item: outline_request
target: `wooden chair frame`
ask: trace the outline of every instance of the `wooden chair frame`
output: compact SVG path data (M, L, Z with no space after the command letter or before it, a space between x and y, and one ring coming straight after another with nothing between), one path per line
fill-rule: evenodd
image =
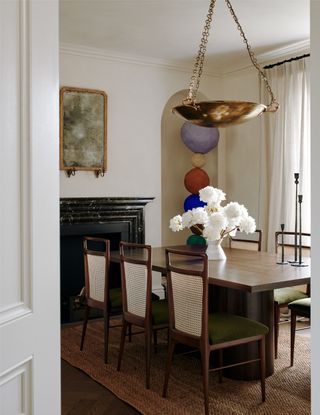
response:
M229 248L232 248L232 242L236 242L251 243L251 244L253 243L257 244L257 251L261 251L262 239L262 231L257 229L256 229L255 233L259 234L258 235L258 240L254 239L245 239L234 237L229 236Z
M260 360L261 387L262 401L265 402L265 335L259 335L247 338L224 342L219 344L209 344L208 331L208 262L207 254L189 252L185 251L167 248L166 251L166 261L168 285L169 328L169 339L168 354L164 384L163 391L163 397L167 397L168 384L171 369L175 346L178 342L200 350L202 366L205 414L209 415L209 371L219 371L219 380L222 381L222 370L229 367L252 363ZM187 278L201 277L203 286L202 313L202 329L200 337L196 336L179 331L175 327L175 317L173 291L171 272L182 274ZM257 341L259 345L259 358L223 366L223 349ZM188 268L188 269L173 265L171 261L171 255L186 256L190 259L198 259L202 265L201 269ZM219 350L219 367L211 369L209 369L209 365L210 353L216 350Z
M290 366L293 366L294 360L295 337L296 329L296 320L297 316L306 317L306 318L310 318L311 314L310 313L310 309L308 312L304 312L301 310L297 311L294 307L290 309L291 313L291 322L290 341Z
M278 356L278 344L279 332L280 316L280 312L281 308L283 308L288 307L288 303L289 302L280 304L276 301L274 301L274 348L275 358L279 357ZM282 234L282 231L276 231L275 234L275 253L278 253L278 249L283 245L279 242L279 238ZM294 236L296 232L290 231L285 231L284 230L283 235L289 235ZM307 287L306 295L310 297L310 284L308 284ZM301 233L302 237L303 236L311 237L311 233ZM290 244L286 243L288 244L284 244L284 246L289 247L294 247L294 244ZM305 245L301 248L310 249L310 246Z
M80 348L81 352L83 349L89 316L91 307L92 308L103 310L104 320L104 360L106 364L108 361L108 346L110 323L110 312L109 289L110 252L110 241L104 238L88 237L83 238L84 263L85 277L85 300L86 298L85 313ZM105 261L104 290L104 301L99 301L90 297L90 284L88 260L88 255L104 257ZM88 242L99 242L105 245L105 250L92 250L88 249ZM118 327L121 325L114 325L110 327Z
M124 349L125 337L127 326L135 325L144 329L145 337L146 359L146 388L150 389L150 377L151 355L152 331L154 335L155 352L157 347L157 330L168 328L168 325L152 325L152 268L151 259L152 249L150 245L146 245L134 243L131 243L120 241L120 264L121 270L122 292L123 315L122 328L117 370L120 371L122 359ZM144 317L131 313L128 309L127 292L125 270L125 263L136 264L146 266L147 270L146 303L146 309ZM146 253L146 260L137 259L125 253L128 250L143 249Z

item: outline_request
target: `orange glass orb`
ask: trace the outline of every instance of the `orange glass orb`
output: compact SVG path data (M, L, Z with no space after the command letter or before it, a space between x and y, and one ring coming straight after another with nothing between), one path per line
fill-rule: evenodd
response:
M194 194L198 194L200 189L201 189L209 185L210 181L208 174L203 170L200 168L194 168L188 172L185 176L184 181L185 188L191 193Z

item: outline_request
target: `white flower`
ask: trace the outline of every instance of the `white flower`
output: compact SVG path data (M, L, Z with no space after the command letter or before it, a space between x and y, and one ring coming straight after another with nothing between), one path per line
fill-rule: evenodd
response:
M225 206L223 210L223 211L227 218L230 227L238 226L239 225L242 218L242 208L240 204L236 202L231 202Z
M219 212L214 212L209 218L208 222L208 226L209 226L220 229L220 231L226 228L228 223L227 224L227 219L225 215L224 214Z
M237 202L230 202L224 208L220 204L225 198L225 193L221 190L211 186L207 186L199 191L200 200L207 204L203 207L194 208L182 214L182 216L178 215L170 219L170 223L169 227L175 232L187 228L191 228L196 225L200 225L197 228L200 234L209 241L221 240L228 235L235 236L238 229L243 232L247 233L251 233L255 232L256 228L255 220L249 215L247 210L244 205L241 205Z
M248 217L243 217L240 223L239 228L240 231L243 232L248 233L246 234L255 232L256 228L256 226L255 219L250 216L246 216Z
M175 232L179 231L183 229L182 223L182 219L181 215L177 215L171 219L170 220L169 228L174 232Z
M200 200L206 203L210 206L220 206L221 202L226 199L225 198L225 193L221 190L217 188L215 188L211 186L207 186L199 191L199 196Z
M191 210L189 210L182 214L182 224L183 228L188 228L192 226L192 215Z
M207 239L208 241L212 241L219 240L221 237L220 231L218 228L210 226L206 226L203 231L203 237Z
M203 208L195 208L191 210L192 214L192 223L195 224L204 224L206 223L208 219L208 215L205 209Z

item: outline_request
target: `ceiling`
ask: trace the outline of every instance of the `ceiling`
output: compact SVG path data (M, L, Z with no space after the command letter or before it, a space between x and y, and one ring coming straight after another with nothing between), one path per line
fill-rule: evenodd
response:
M101 49L111 54L129 56L187 66L192 65L197 52L210 0L60 0L60 44L69 44ZM293 44L306 45L309 39L309 0L230 0L252 48L257 55L268 53L276 49L291 50ZM250 63L244 44L224 0L216 0L206 56L206 67L213 71L221 71L244 59Z

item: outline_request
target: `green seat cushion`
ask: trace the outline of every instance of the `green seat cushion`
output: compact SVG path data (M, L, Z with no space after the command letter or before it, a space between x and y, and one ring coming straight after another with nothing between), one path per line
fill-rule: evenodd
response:
M309 297L304 293L296 289L288 287L285 288L275 289L274 292L274 301L276 301L279 305L283 304L287 304L293 301Z
M121 308L122 306L122 298L121 287L117 288L110 289L109 293L110 297L110 308L113 309ZM157 301L159 300L159 296L153 293L152 294L152 301Z
M304 315L310 316L311 304L311 298L305 298L303 299L297 300L292 302L288 304L288 308L291 310L294 310L297 314L301 313Z
M114 309L123 307L122 306L122 298L121 289L120 287L118 288L114 288L109 290L110 302L110 308Z
M263 335L268 333L269 329L268 327L261 323L247 318L236 315L224 313L214 313L209 315L208 324L209 336L209 340L210 344L217 344L222 343L227 341L231 341L254 336L259 335Z
M152 323L153 325L157 325L168 324L169 319L168 310L168 304L166 299L156 301L152 303Z

